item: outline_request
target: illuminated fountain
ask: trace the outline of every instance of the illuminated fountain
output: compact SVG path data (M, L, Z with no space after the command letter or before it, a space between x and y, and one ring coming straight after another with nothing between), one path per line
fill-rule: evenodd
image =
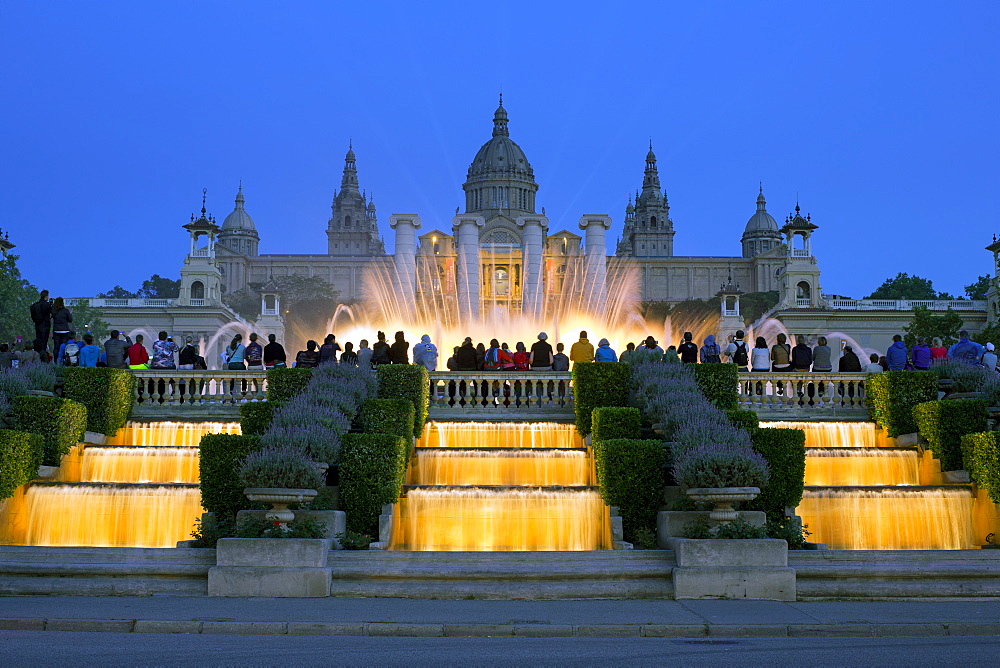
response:
M874 423L762 422L761 427L804 429L806 436L805 493L796 511L812 534L810 540L826 544L835 549L883 550L890 549L967 549L977 547L973 520L974 498L969 484L943 484L939 463L929 451L922 451L918 446L900 447L877 431Z
M173 547L177 541L188 539L194 524L202 512L198 479L198 445L202 435L209 433L239 433L239 423L129 423L104 446L80 445L62 460L58 475L51 481L36 481L7 501L0 513L0 544L60 546L143 547Z
M404 495L396 506L390 550L499 551L583 550L609 549L611 545L609 512L595 487L593 459L572 426L546 423L430 423L418 443L409 471Z

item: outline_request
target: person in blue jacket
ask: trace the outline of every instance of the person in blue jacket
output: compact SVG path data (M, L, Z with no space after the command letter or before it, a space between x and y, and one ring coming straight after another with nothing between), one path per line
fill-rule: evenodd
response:
M902 336L897 334L893 336L893 343L888 349L886 353L886 359L889 371L898 370L904 370L907 363L908 351L905 345L902 341Z
M595 362L617 362L617 353L610 347L610 343L606 338L602 338L599 342L598 348L595 352Z

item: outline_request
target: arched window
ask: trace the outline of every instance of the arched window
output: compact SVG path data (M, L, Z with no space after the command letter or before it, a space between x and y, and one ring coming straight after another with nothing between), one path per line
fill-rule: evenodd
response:
M801 281L796 285L797 298L802 299L809 299L811 295L811 289L809 283L805 281Z
M651 216L650 221L650 226L651 228L655 228L657 227L657 223L656 218L655 216Z
M191 290L191 299L204 299L205 295L205 291L204 284L200 281L194 281L191 285L190 292Z
M351 219L350 215L346 215L344 221L344 226L347 227L351 227Z

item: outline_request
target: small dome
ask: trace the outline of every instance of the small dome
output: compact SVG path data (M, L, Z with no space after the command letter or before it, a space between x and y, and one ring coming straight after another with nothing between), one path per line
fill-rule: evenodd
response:
M469 176L499 172L518 172L531 175L532 170L522 149L513 141L509 137L500 135L492 137L477 153L469 169Z
M255 223L244 208L244 198L240 187L235 202L235 209L225 219L222 226L223 232L232 232L242 230L256 232Z

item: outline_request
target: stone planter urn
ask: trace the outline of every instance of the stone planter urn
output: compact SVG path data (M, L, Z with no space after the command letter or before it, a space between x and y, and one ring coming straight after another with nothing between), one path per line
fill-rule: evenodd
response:
M723 488L690 488L686 490L687 496L697 501L713 502L715 506L708 516L714 521L724 524L737 519L739 513L731 507L735 502L752 500L760 494L760 489L755 487L727 487Z
M272 507L265 515L266 519L279 522L282 530L288 530L287 523L295 519L294 512L288 509L288 505L295 503L306 503L317 497L318 491L311 489L276 488L244 488L244 495L251 501L270 503Z

